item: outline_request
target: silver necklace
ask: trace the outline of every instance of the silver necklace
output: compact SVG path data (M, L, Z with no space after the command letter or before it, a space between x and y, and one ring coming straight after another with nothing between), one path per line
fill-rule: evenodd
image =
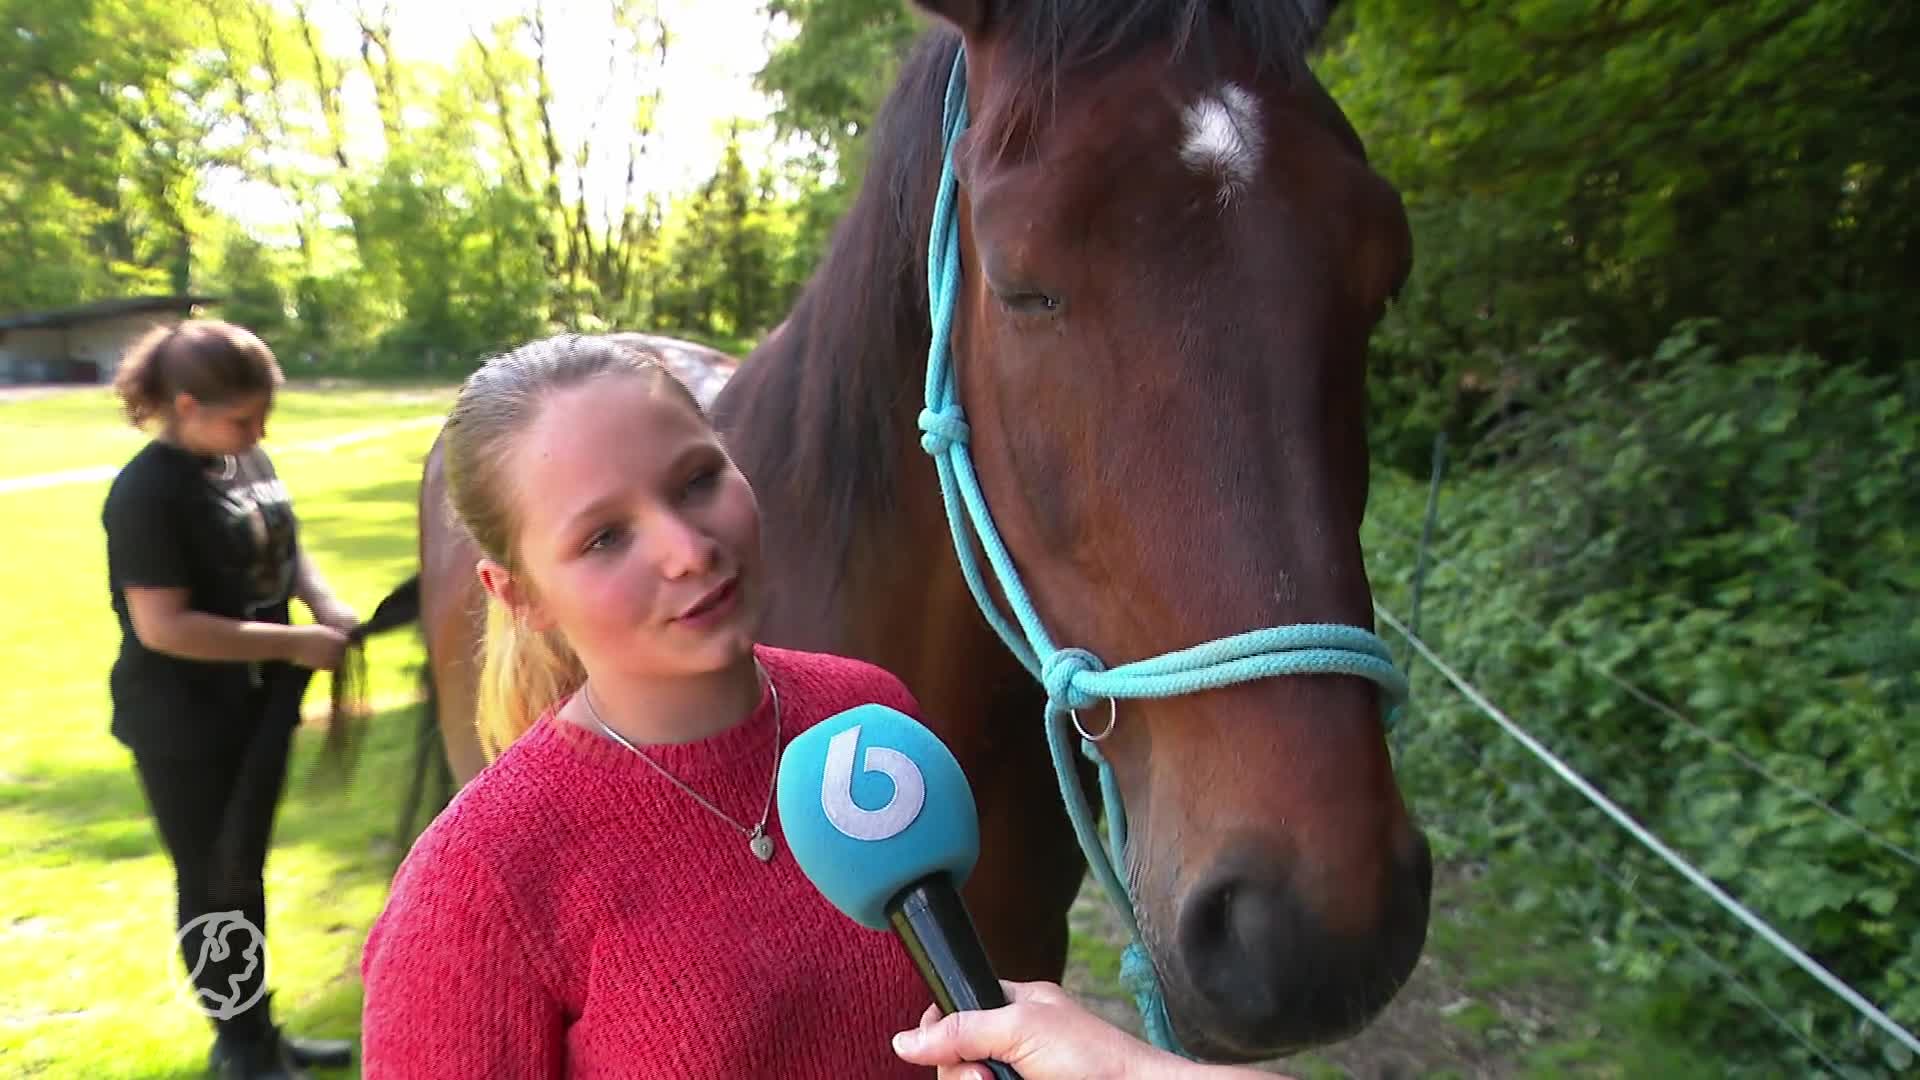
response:
M766 803L759 821L750 827L735 819L676 777L633 743L605 723L594 706L590 685L583 685L582 697L589 716L603 733L638 756L655 770L708 810L743 832L748 838L750 850L762 863L770 862L774 853L774 841L765 831L773 802L780 753L781 721L781 707L777 688L770 676L756 659L756 669L766 681L774 709L774 769L770 781Z

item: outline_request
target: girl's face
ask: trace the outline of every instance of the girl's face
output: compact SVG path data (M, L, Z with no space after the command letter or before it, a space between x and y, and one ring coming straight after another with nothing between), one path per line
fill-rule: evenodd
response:
M514 440L502 473L518 526L519 573L482 561L482 582L535 629L559 629L590 672L647 677L698 674L722 670L750 655L763 606L759 519L755 495L705 420L658 376L610 373L550 395L528 428Z
M245 396L221 403L203 402L184 392L176 395L170 432L174 441L191 452L210 455L246 453L265 437L267 418L273 406L272 394L264 392Z

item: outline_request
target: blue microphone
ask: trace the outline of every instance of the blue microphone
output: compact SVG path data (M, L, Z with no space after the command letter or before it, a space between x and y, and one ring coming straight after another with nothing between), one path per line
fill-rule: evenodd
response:
M834 715L798 735L783 752L775 792L782 832L801 870L833 906L870 930L892 930L907 948L942 1013L1002 1007L1008 1002L958 892L977 862L979 843L977 810L966 777L950 751L931 731L899 711L877 704L867 704ZM1000 1080L1020 1080L1016 1072L1000 1062L984 1063Z

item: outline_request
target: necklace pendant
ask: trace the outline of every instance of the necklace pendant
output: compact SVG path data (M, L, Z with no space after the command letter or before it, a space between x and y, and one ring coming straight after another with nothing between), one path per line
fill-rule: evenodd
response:
M774 843L771 837L766 834L757 826L750 837L750 848L753 854L763 863L770 862L774 853Z

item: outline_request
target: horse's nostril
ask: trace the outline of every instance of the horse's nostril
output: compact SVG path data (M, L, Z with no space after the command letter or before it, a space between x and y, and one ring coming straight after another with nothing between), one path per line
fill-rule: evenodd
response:
M1424 938L1430 861L1418 836L1394 863L1378 920L1357 931L1335 931L1280 866L1247 858L1229 858L1188 894L1175 921L1175 949L1191 999L1183 1011L1192 1034L1222 1053L1274 1052L1319 1043L1351 1033L1388 1001L1414 965Z
M1194 931L1208 941L1225 943L1232 931L1233 906L1236 884L1228 881L1216 889L1200 903L1195 915L1198 924Z
M1226 876L1196 891L1179 923L1178 940L1190 980L1215 1007L1243 1016L1265 1016L1275 1011L1276 965L1294 952L1290 942L1296 931L1293 907L1279 887L1243 876Z

